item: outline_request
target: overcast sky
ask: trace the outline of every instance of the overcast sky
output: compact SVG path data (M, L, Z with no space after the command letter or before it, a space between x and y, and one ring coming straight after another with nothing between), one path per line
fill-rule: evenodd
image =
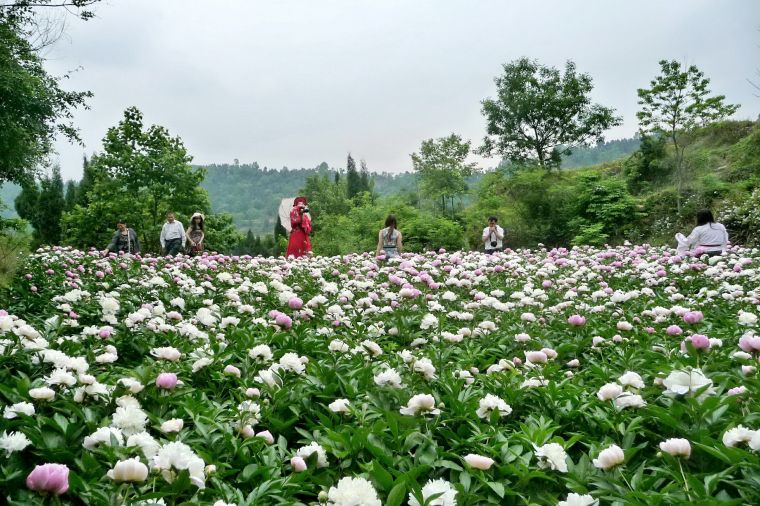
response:
M480 111L480 100L494 94L493 77L501 72L501 64L524 55L558 67L569 58L594 79L594 100L617 109L625 123L607 133L609 139L630 136L636 132L636 88L646 86L658 71L658 59L669 58L696 65L712 79L713 90L742 105L738 118L757 118L760 101L747 81L760 67L760 0L538 0L528 1L484 0L216 0L106 0L96 8L97 18L86 22L69 19L67 34L48 55L48 69L57 75L81 67L65 85L71 89L94 91L89 110L75 114L86 148L57 143L64 178L79 178L82 154L99 150L107 128L116 125L126 107L138 106L149 124L161 124L183 139L196 164L256 161L270 167L313 167L324 160L333 167L344 167L347 152L366 160L371 170L403 171L411 169L410 154L417 150L422 140L455 132L479 145L486 125ZM496 165L494 160L484 160L483 166Z

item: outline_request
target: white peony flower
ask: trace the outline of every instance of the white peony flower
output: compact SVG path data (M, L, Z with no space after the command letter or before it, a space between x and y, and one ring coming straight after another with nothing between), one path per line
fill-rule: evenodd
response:
M379 386L383 387L402 388L402 379L399 373L394 369L388 368L374 376L374 382Z
M338 399L329 404L329 409L336 413L349 413L349 408L350 402L346 399Z
M115 465L113 469L107 472L107 476L116 482L142 482L147 479L149 472L148 467L139 460L136 456L135 458L118 461Z
M738 426L727 431L723 434L722 440L723 444L728 447L737 447L739 444L748 443L752 440L757 431L753 431L739 424Z
M563 473L568 472L567 462L566 464L567 455L563 447L557 443L549 443L539 447L534 445L538 466L543 469L547 469L556 470Z
M428 380L436 379L435 373L436 369L429 358L422 358L414 362L413 369L416 372L422 374L423 377Z
M625 392L620 395L614 399L615 406L620 409L631 408L641 408L647 405L645 400L639 395L628 392Z
M689 458L691 453L691 447L688 440L680 438L672 438L664 441L659 444L659 448L663 451L673 456Z
M382 504L372 484L364 478L357 478L345 477L338 481L337 486L331 487L327 494L327 502L328 506L381 506Z
M28 391L30 397L36 400L50 401L55 398L55 391L48 387L40 387L38 388L33 388Z
M623 463L625 458L623 451L619 446L614 444L600 452L598 458L593 459L593 465L598 468L605 470L611 469Z
M14 431L6 434L5 430L0 437L0 449L5 450L6 454L9 455L14 452L24 450L27 446L31 445L31 442L24 433Z
M591 495L583 494L570 493L566 500L558 502L557 506L598 506L598 500L594 499Z
M195 454L190 447L181 442L170 442L160 448L157 453L152 459L151 464L154 469L160 470L162 475L166 481L172 482L176 476L176 471L188 470L191 482L197 487L202 489L205 488L205 464L202 459Z
M184 428L184 423L182 419L176 418L174 419L170 419L162 423L160 427L160 430L165 433L175 433L180 431Z
M435 407L436 404L433 396L429 394L418 394L410 398L406 407L400 409L401 414L409 416L415 416L420 414L424 415L428 414L432 415L436 415L440 414L440 410Z
M597 396L600 400L605 401L613 400L619 396L623 391L622 387L616 383L608 383L601 387L597 393Z
M708 387L704 394L709 395L713 393L712 380L706 377L700 369L690 369L692 370L672 371L668 377L664 379L663 384L667 389L665 393L670 396L684 395L696 392L703 388Z
M479 407L476 411L476 414L481 418L490 417L491 413L495 411L499 413L501 417L507 416L512 413L512 408L502 399L497 396L490 394L488 394L479 401Z
M101 444L108 446L112 446L114 442L119 446L124 445L124 438L120 429L112 427L101 427L90 435L85 437L83 443L83 447L88 450L93 450L97 446Z
M124 435L128 437L144 431L148 420L145 412L137 404L117 407L112 418L112 425L121 430Z
M135 434L128 437L126 443L126 447L139 447L143 453L144 456L149 459L157 454L160 447L160 445L151 435L146 432L143 432Z
M621 385L625 386L629 386L638 389L644 388L645 384L642 378L638 373L630 371L626 371L618 380Z
M161 359L167 360L175 362L181 358L182 354L179 350L173 347L160 347L151 349L150 354L155 357Z
M450 482L443 479L429 480L421 490L425 506L456 506L456 498L457 492ZM421 506L419 501L411 494L409 494L409 506ZM432 496L439 496L434 499L429 500Z
M296 456L301 458L306 461L312 454L317 453L317 467L319 468L328 467L328 462L326 453L323 447L315 442L313 442L308 445L300 448L296 451Z
M6 406L4 410L4 418L8 419L12 419L16 418L19 414L23 414L27 416L32 416L35 414L35 410L34 405L28 402L20 402L10 406Z

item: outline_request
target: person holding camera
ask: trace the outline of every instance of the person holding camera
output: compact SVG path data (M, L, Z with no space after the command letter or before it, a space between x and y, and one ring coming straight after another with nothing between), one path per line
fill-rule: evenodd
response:
M497 224L498 220L495 216L491 216L488 220L489 226L483 229L482 240L485 245L485 252L488 254L494 253L503 249L503 245L502 243L504 236L504 230Z
M291 230L287 249L286 256L300 257L310 253L312 249L309 236L312 230L312 227L307 200L304 196L300 196L294 199L293 207L290 213Z

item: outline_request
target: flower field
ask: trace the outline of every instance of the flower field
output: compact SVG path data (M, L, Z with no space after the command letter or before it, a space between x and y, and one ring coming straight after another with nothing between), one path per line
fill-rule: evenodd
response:
M615 248L508 252L492 256L465 252L412 254L385 264L368 255L299 259L208 256L198 259L100 258L97 253L63 249L42 250L30 258L0 303L0 489L7 504L180 505L426 505L760 504L760 404L758 394L760 252L736 247L719 258L680 258L665 248L623 246Z

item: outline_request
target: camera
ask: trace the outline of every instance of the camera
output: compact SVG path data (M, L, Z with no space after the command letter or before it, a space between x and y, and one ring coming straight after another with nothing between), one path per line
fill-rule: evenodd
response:
M301 213L309 213L310 211L308 207L305 206L301 208Z
M497 245L497 241L491 241L490 243L491 247L496 247Z

